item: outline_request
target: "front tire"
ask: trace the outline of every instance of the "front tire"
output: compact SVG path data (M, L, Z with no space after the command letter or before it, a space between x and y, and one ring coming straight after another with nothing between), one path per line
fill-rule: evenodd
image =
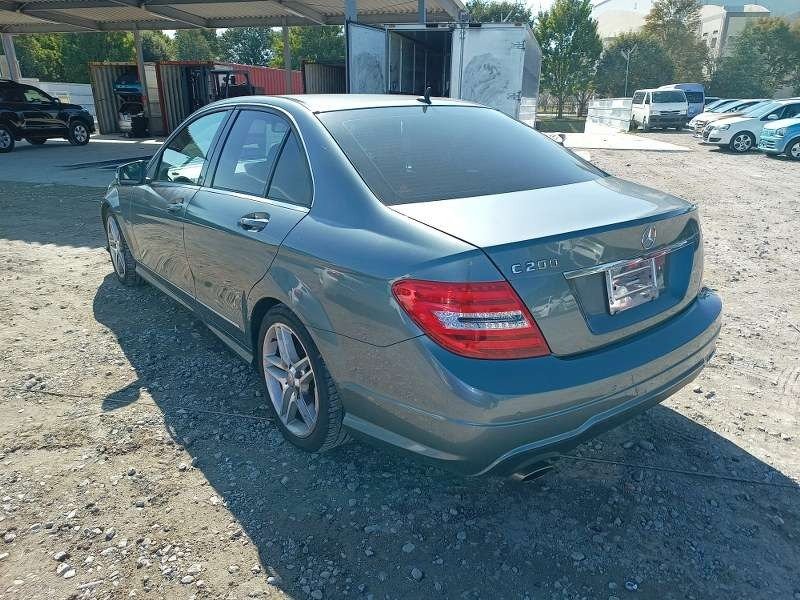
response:
M344 443L350 438L342 424L344 413L337 388L317 348L305 327L287 307L279 304L264 315L259 331L258 366L269 410L285 439L297 447L308 452L324 452Z
M729 144L729 149L736 153L745 153L751 150L755 145L755 138L751 132L741 132L734 135Z
M797 160L800 161L800 138L796 138L787 144L785 151L786 156L793 160Z
M83 121L75 120L70 123L68 130L68 140L72 145L81 146L88 144L90 137L89 128Z
M112 262L115 274L117 278L123 285L132 286L140 284L142 280L136 272L136 263L122 233L122 231L115 217L110 211L106 213L105 224L105 228L107 239L107 246Z
M8 126L0 124L0 153L7 153L13 151L15 144L14 136L12 132Z

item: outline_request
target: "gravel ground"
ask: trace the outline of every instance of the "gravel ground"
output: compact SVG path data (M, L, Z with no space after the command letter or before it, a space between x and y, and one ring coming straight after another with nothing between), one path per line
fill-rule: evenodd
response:
M650 135L693 146L690 153L592 151L592 160L611 173L675 193L701 204L706 235L706 280L727 302L717 357L694 384L629 423L577 449L548 476L524 485L494 479L464 480L357 441L324 456L307 456L284 442L267 417L255 374L185 310L152 288L125 289L112 278L96 208L101 189L0 182L0 538L0 598L456 598L612 598L706 599L800 598L800 427L797 419L800 391L800 281L795 238L799 216L800 164L757 155L735 156L698 147L677 134Z

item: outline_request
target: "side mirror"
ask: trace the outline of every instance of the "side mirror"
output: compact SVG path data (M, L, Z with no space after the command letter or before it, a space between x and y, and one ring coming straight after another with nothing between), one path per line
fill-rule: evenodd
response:
M771 120L770 121L774 120L778 120L778 115L774 113L767 116L767 120Z
M61 104L61 102L60 98L55 97L53 100L54 104L59 105Z
M116 173L116 177L118 185L125 186L134 186L144 184L147 161L141 160L125 164L117 168Z

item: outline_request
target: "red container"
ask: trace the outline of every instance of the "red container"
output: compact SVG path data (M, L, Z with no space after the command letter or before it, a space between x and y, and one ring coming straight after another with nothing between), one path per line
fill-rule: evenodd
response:
M249 75L251 84L260 91L263 90L263 94L268 95L275 95L291 93L296 94L300 94L304 92L302 74L300 70L292 70L292 88L290 92L286 88L286 84L285 69L280 69L260 66L244 65L232 63L216 63L216 66L221 67L230 68L235 70L246 71Z

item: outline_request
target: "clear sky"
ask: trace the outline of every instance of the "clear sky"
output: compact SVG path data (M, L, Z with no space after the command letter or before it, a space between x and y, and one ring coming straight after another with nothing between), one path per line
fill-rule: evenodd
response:
M552 4L554 0L526 0L526 4L531 8L534 14L538 14L539 10L545 10L549 9Z

